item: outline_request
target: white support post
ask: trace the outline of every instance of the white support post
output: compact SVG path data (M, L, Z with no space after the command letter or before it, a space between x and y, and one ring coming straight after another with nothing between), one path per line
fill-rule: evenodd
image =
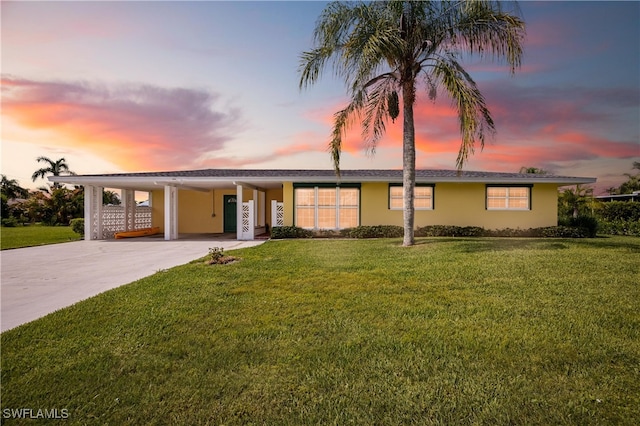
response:
M258 204L258 191L257 189L253 189L253 198L252 196L254 211L255 213L256 207ZM250 221L252 222L254 227L257 227L258 225L258 215L254 214L253 216L253 220Z
M258 226L263 227L265 226L266 222L266 194L263 190L259 192L259 196L258 219Z
M243 199L243 185L237 185L237 212L236 216L237 240L242 240L242 231Z
M178 238L178 210L177 206L178 202L178 191L176 187L166 185L164 189L164 240L174 240Z
M135 229L135 216L136 210L135 195L135 191L131 190L123 189L121 194L124 211L124 231L131 231Z
M271 222L270 226L272 230L273 228L273 227L277 226L277 200L272 200L271 203Z
M84 239L88 241L91 240L102 239L103 235L102 212L102 198L103 188L94 186L85 186L84 201L85 230Z

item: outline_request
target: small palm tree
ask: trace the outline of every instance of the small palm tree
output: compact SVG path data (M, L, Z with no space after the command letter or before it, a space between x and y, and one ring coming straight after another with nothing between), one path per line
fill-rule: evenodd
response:
M640 172L633 175L629 173L623 173L629 179L620 185L619 190L619 194L629 194L640 190ZM640 162L634 161L632 168L634 170L640 170Z
M48 166L35 171L32 175L32 181L36 181L39 177L43 179L48 175L60 176L63 173L67 173L72 175L76 174L70 170L66 162L65 158L61 158L56 161L55 162L47 157L42 156L37 158L37 162L43 162L48 164ZM56 182L52 185L54 189L60 188L62 186Z
M497 59L506 59L513 73L520 65L526 24L517 16L503 11L501 3L496 1L376 1L364 3L349 3L335 2L328 5L320 16L314 32L315 48L302 53L300 67L300 89L316 82L327 65L332 62L334 73L345 80L350 97L349 105L336 113L329 146L338 177L343 138L348 127L357 119L362 123L364 141L373 153L389 119L394 120L402 113L403 133L404 245L412 245L414 241L415 133L413 109L416 99L416 89L420 82L425 83L430 99L435 100L439 87L453 99L458 114L462 139L456 163L460 171L477 142L484 146L485 135L496 130L484 98L471 77L462 66L459 60L467 54L477 54Z
M579 184L574 188L568 188L562 191L558 199L559 209L562 214L575 218L576 218L581 214L586 214L589 206L593 201L593 188L589 187L585 187Z
M541 168L523 166L519 171L519 173L526 174L547 174L547 171Z

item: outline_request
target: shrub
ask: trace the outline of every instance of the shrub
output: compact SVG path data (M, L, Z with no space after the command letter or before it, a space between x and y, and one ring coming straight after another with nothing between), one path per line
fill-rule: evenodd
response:
M603 234L612 235L640 236L640 221L629 221L616 220L612 221L599 221L599 232Z
M640 221L640 203L627 201L613 201L611 202L601 203L598 209L598 217L604 221L612 222L613 221Z
M402 237L404 233L403 227L392 225L378 225L374 226L360 226L350 229L346 234L347 237L360 239L367 238L389 238Z
M276 239L302 238L310 238L314 235L312 231L301 228L294 226L276 226L271 229L271 238Z
M416 236L435 237L439 236L452 237L478 237L486 235L486 232L483 228L475 226L468 226L464 227L447 225L431 225L429 226L421 227L417 229Z
M573 227L560 225L560 226L547 227L543 228L538 228L541 237L552 238L584 238L588 236L585 230L582 228Z
M569 218L569 226L577 228L583 230L587 237L591 238L595 237L598 229L598 222L595 217L582 215L575 218Z
M9 217L7 218L3 218L1 221L1 225L4 227L14 227L18 226L19 222L18 221L15 217Z
M83 236L85 227L84 224L84 219L82 218L75 218L70 221L70 225L73 231Z
M312 231L312 237L315 238L337 238L344 237L346 234L344 229L342 230L324 229L321 229Z
M220 247L209 248L209 259L205 260L205 264L211 265L218 264L226 264L234 262L240 259L234 256L224 255L224 248Z

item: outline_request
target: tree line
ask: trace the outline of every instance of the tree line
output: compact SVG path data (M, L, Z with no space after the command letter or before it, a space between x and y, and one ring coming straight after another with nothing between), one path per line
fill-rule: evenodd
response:
M39 223L50 226L68 226L72 219L84 217L84 188L80 186L74 186L72 190L58 183L42 185L36 190L29 190L21 186L17 180L1 175L0 191L1 201L1 209L0 214L3 226L15 226L20 224ZM65 159L52 160L46 157L38 157L37 162L46 164L32 173L32 181L35 182L39 179L43 179L50 175L59 176L65 174L75 174L70 168ZM103 203L117 205L121 203L118 194L112 191L107 190L103 191Z

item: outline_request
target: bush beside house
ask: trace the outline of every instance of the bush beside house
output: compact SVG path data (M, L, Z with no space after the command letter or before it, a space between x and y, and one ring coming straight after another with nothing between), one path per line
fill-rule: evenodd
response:
M603 234L612 235L640 236L640 203L627 201L611 201L613 202L599 203L593 211L598 221L599 232Z
M577 226L567 226L563 225L550 227L523 229L513 229L487 230L481 227L467 226L467 227L444 225L433 225L418 228L415 232L415 237L533 237L556 238L581 238L594 237L590 229ZM320 230L313 231L293 226L273 227L270 238L277 239L306 238L352 238L356 239L377 238L395 238L402 237L403 233L402 227L389 225L378 225L374 226L361 226L336 231Z

